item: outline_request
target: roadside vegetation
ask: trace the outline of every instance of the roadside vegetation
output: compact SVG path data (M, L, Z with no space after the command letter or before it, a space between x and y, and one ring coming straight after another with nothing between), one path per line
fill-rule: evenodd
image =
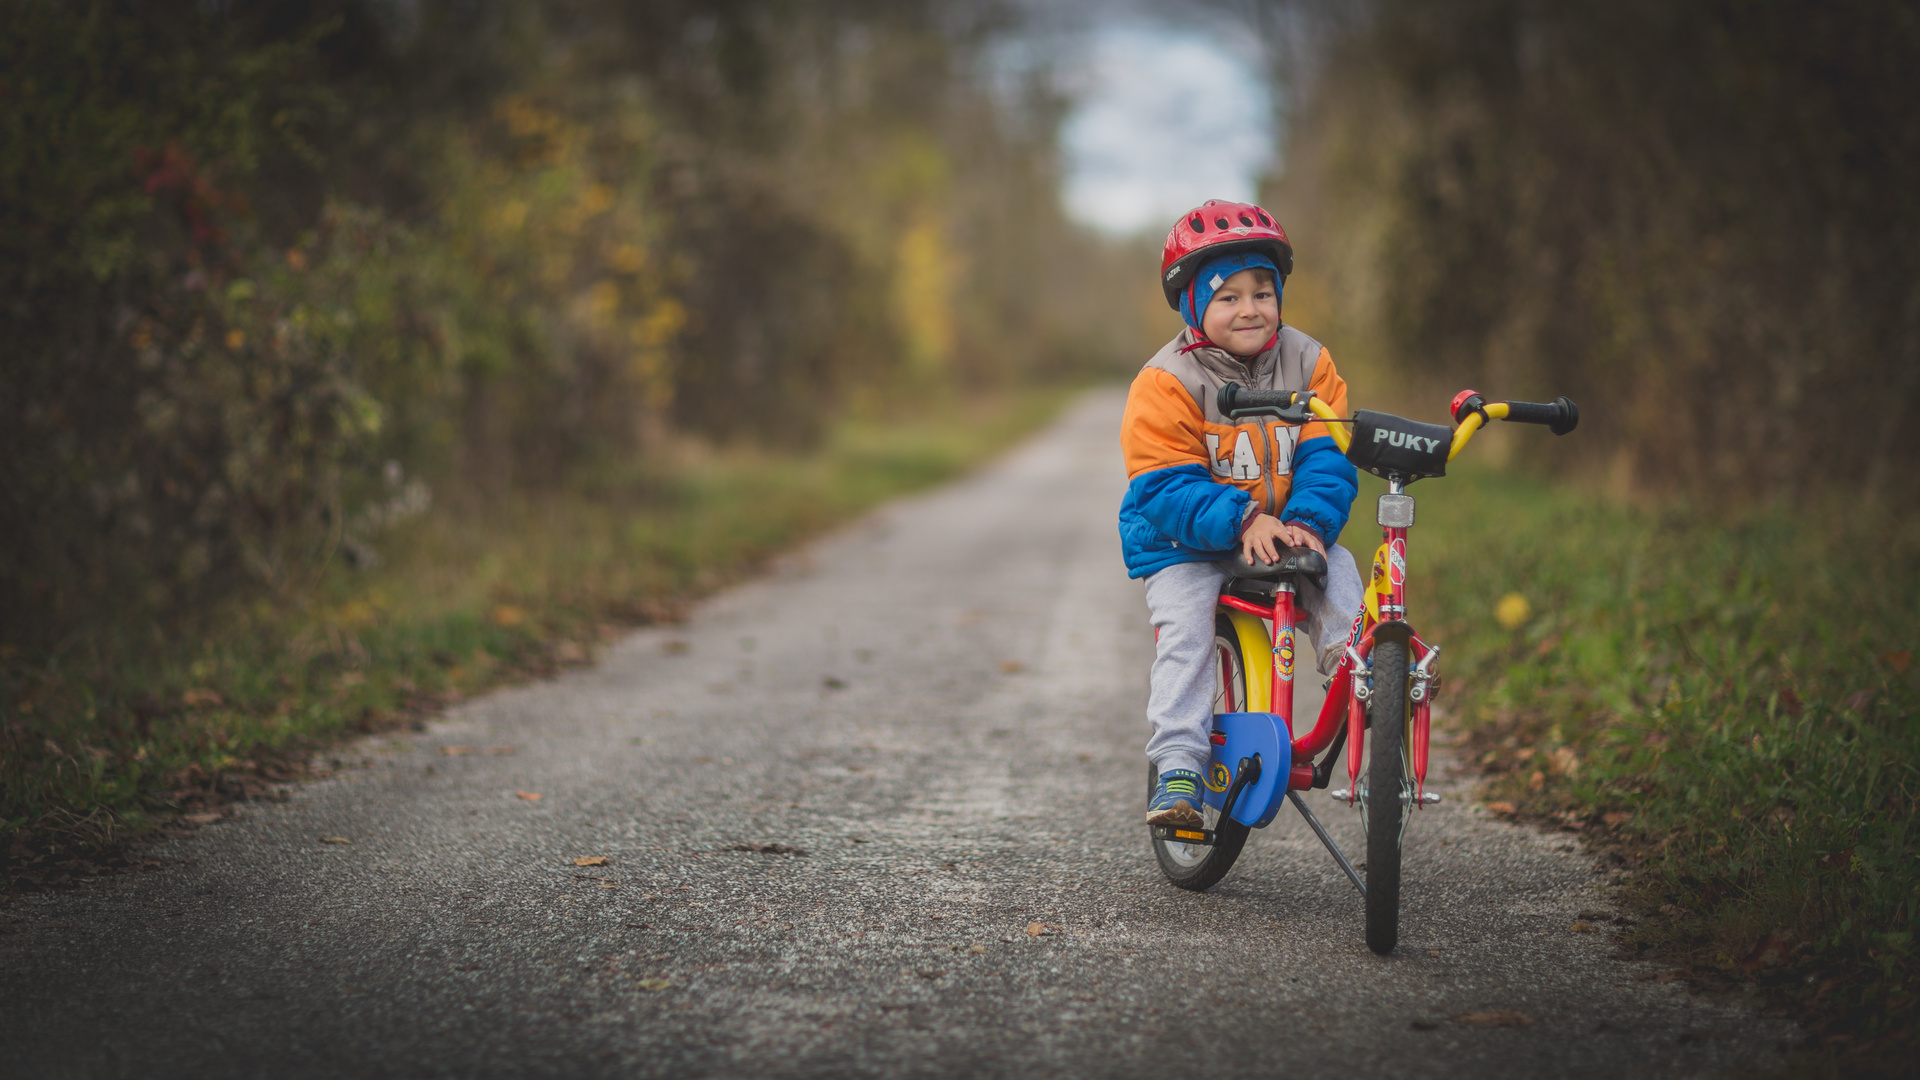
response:
M1457 0L1388 0L1374 5L1282 4L1272 51L1293 118L1285 169L1268 186L1299 252L1288 312L1342 355L1359 403L1439 420L1439 405L1468 385L1499 398L1578 400L1583 422L1565 439L1518 427L1471 451L1460 475L1422 486L1419 558L1450 685L1443 693L1488 779L1488 802L1548 828L1576 831L1630 871L1624 895L1639 915L1626 940L1682 977L1711 985L1760 984L1768 1006L1801 1018L1818 1046L1802 1063L1814 1071L1911 1074L1915 1055L1916 767L1920 760L1920 526L1907 493L1920 462L1920 186L1920 115L1903 105L1920 93L1920 20L1911 8L1874 1L1575 0L1546 5Z
M1469 466L1461 475L1421 485L1416 604L1439 615L1430 631L1445 649L1443 703L1487 780L1483 795L1495 811L1579 836L1626 876L1622 896L1639 921L1620 931L1625 946L1704 988L1759 982L1777 1010L1805 1023L1823 1061L1853 1073L1910 1067L1917 1000L1914 932L1920 900L1920 524L1845 502L1713 514L1681 501L1635 507L1515 472Z

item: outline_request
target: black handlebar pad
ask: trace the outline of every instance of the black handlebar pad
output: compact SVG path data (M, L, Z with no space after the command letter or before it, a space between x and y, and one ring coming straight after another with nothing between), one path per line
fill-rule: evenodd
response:
M1513 401L1507 402L1508 410L1507 421L1544 425L1557 435L1567 434L1576 428L1579 420L1578 406L1564 395L1549 404L1543 404Z
M1311 391L1256 390L1245 388L1234 382L1228 382L1219 389L1216 398L1217 407L1224 416L1236 419L1252 415L1269 414L1293 424L1305 424L1313 418L1307 402L1313 395Z

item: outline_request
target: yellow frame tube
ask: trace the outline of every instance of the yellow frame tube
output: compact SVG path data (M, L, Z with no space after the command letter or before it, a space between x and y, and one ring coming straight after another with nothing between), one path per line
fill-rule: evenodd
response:
M1241 706L1241 711L1256 712L1268 712L1271 702L1274 658L1272 652L1272 642L1263 620L1251 614L1224 606L1219 609L1225 612L1234 628L1240 646L1244 675L1246 699Z

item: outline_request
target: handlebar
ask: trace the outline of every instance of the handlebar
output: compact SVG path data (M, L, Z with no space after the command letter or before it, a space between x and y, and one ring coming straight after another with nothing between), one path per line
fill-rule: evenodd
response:
M1547 404L1520 402L1488 403L1477 391L1465 390L1454 398L1450 412L1457 423L1465 424L1469 415L1478 414L1487 419L1504 419L1515 422L1545 425L1556 435L1565 435L1576 428L1579 420L1578 406L1564 395Z
M1231 420L1257 415L1270 415L1288 423L1302 425L1317 420L1327 423L1328 431L1344 454L1351 444L1350 418L1342 418L1312 391L1251 390L1229 381L1218 390L1216 401L1219 411ZM1449 461L1461 452L1478 429L1494 419L1547 426L1555 435L1565 435L1577 427L1580 413L1576 404L1564 395L1547 404L1524 402L1488 402L1478 391L1464 390L1454 398L1449 411L1457 424L1447 456Z

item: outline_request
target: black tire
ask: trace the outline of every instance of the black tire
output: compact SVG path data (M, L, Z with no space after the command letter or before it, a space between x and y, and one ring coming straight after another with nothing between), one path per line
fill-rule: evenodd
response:
M1228 872L1240 853L1251 829L1230 819L1222 819L1217 809L1208 806L1204 811L1206 827L1215 830L1215 843L1210 846L1196 846L1150 838L1157 863L1170 882L1178 887L1194 891L1204 891L1220 881ZM1233 626L1223 613L1215 616L1215 712L1246 710L1245 664ZM1149 762L1147 791L1150 799L1157 786L1157 770Z
M1369 729L1366 751L1369 759L1364 804L1367 839L1367 890L1365 906L1365 934L1368 947L1378 955L1388 955L1397 944L1400 898L1402 841L1410 804L1404 748L1407 719L1407 646L1400 642L1380 641L1371 652L1371 696L1368 703Z

